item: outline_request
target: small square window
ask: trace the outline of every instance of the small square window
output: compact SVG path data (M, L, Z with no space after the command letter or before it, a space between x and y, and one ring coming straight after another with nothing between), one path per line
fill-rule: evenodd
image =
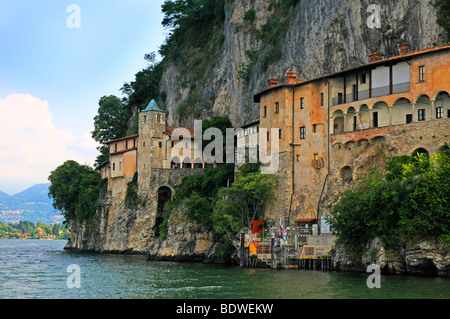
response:
M364 74L361 74L360 82L361 84L365 84L367 79L366 78L366 73L362 73Z

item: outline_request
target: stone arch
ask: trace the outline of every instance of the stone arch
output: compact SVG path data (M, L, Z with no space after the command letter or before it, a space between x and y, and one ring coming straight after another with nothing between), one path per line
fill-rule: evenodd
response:
M170 201L173 195L173 190L171 187L167 186L160 186L157 191L157 211L156 215L155 222L153 229L155 236L158 237L160 236L160 226L164 221L166 217L166 213L167 205Z
M372 107L372 127L376 128L378 127L382 127L389 126L390 121L389 108L387 103L383 101L377 101Z
M435 102L436 114L435 113L436 118L450 118L450 96L448 92L444 91L438 91L432 100Z
M198 168L196 169L201 168L199 169L203 168L203 163L201 158L196 158L194 162L194 168Z
M337 149L341 149L343 146L343 144L339 142L334 142L336 143L332 144L332 148Z
M372 138L371 137L370 142L372 144L383 143L385 141L385 137L383 136L376 136Z
M345 166L340 170L342 181L345 183L349 183L353 181L353 169L349 166Z
M357 149L356 148L356 142L352 140L348 141L343 145L345 145L345 149L349 151Z
M172 158L171 163L171 168L173 169L177 169L181 168L180 159L178 156L176 156Z
M417 120L419 121L423 121L431 119L432 115L432 110L431 101L427 94L420 94L416 99L415 103L415 107L417 115Z
M358 147L359 147L369 144L369 140L366 138L362 138L360 139L356 142Z
M186 157L183 159L183 163L182 168L185 169L192 169L192 165L190 157Z
M335 111L334 111L332 116L333 124L333 134L337 134L344 133L344 114L342 110L337 110Z
M412 153L412 157L413 155L414 157L418 155L419 154L423 154L427 156L428 158L429 154L429 151L422 147L418 147L420 148L416 148Z
M346 112L346 130L349 131L356 131L358 128L357 116L356 109L352 106L348 108Z
M440 146L437 151L437 153L448 152L450 152L450 146L447 144L443 144L445 145Z
M413 118L412 109L412 105L411 101L407 98L403 97L401 97L394 101L394 102L391 107L392 107L392 125L411 123Z
M370 126L370 112L369 108L367 104L362 104L359 108L358 112L359 114L359 118L360 128L363 129L368 129Z
M424 93L419 95L414 99L414 103L417 103L421 98L431 100L429 96L426 94Z

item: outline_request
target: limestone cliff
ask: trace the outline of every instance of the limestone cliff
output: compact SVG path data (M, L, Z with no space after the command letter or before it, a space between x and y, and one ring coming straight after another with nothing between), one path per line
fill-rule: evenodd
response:
M397 250L389 250L384 247L378 238L369 243L365 252L361 258L356 258L352 257L342 247L337 246L334 251L333 261L335 269L350 271L364 272L368 265L373 264L379 265L383 274L436 275L450 277L450 250L448 246L437 241L419 239L402 242Z
M288 9L281 9L277 0L236 0L227 2L225 10L226 16L223 28L223 43L220 49L216 52L214 60L202 62L213 63L212 71L204 77L195 76L175 62L169 64L163 75L160 89L167 97L164 102L169 113L168 117L169 125L192 125L193 120L212 115L228 115L235 126L259 118L259 106L253 103L252 95L267 87L267 80L271 77L282 77L287 69L298 72L300 78L310 79L358 65L368 63L368 55L377 51L384 57L399 55L398 43L409 42L413 51L446 43L443 29L437 25L435 9L431 6L429 0L401 0L397 1L383 0L372 1L364 0L320 0L314 1L302 0ZM381 28L369 28L367 20L373 13L368 8L372 3L380 6ZM176 111L179 105L187 102L194 94L196 98L192 106L192 112L181 115ZM186 54L192 60L202 57L186 48ZM254 17L244 20L244 15L254 9Z

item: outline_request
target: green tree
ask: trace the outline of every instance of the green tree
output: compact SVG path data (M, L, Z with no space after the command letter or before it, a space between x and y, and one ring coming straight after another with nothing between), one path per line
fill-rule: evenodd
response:
M383 174L375 170L359 181L356 187L348 190L343 193L340 200L333 208L329 220L332 227L337 231L338 241L356 256L360 255L368 242L376 237L380 237L387 248L396 248L401 239L420 238L437 238L450 244L450 202L447 197L450 190L450 157L447 151L430 157L420 154L413 156L400 156L387 159L386 166L386 173Z
M98 148L100 154L96 161L96 166L99 166L109 159L109 150L105 143L111 140L125 136L128 128L128 121L131 115L123 101L113 95L108 96L103 96L99 101L99 106L97 114L94 119L94 129L92 132L92 138L101 144Z
M62 212L65 217L65 224L69 224L71 220L77 218L80 220L91 217L95 213L95 209L94 205L95 201L98 197L99 191L102 185L99 173L88 166L79 164L75 161L69 160L51 172L49 179L51 183L49 190L49 197L53 199L53 207Z
M257 219L262 219L264 216L264 211L268 204L272 204L275 200L274 191L278 177L274 175L261 174L260 171L254 172L254 164L246 164L241 171L237 173L236 179L230 187L220 189L214 212L212 216L213 230L214 234L220 238L231 239L231 235L236 233L243 226L251 227L252 222Z
M163 65L156 61L156 56L155 52L145 55L144 58L149 64L146 68L135 74L135 80L129 83L126 81L120 91L127 96L127 107L130 113L133 107L138 107L139 110L143 110L152 99L158 100L161 96L159 89L163 71Z
M436 8L437 12L436 21L441 27L443 27L447 34L447 41L450 41L450 18L449 20L450 14L450 1L446 0L433 0L432 5Z

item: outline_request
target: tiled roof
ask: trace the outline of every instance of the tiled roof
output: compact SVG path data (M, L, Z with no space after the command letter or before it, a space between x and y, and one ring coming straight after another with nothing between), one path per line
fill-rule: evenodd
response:
M110 144L116 142L118 142L124 140L131 139L135 138L139 136L139 134L135 134L133 135L128 136L124 137L123 137L109 141L104 144Z
M165 134L169 136L172 136L174 130L178 128L179 127L176 127L166 126ZM190 128L186 128L189 130L191 137L192 138L194 138L194 129Z
M393 62L399 60L409 59L413 57L435 52L450 50L450 45L443 45L445 46L440 46L426 49L392 57L357 66L352 68L337 72L336 72L313 79L297 83L282 83L276 86L269 87L254 95L254 102L259 103L261 95L270 91L274 89L285 87L293 87L309 83L320 80L327 79L339 76L343 74L352 72L369 67L385 64L389 62Z

